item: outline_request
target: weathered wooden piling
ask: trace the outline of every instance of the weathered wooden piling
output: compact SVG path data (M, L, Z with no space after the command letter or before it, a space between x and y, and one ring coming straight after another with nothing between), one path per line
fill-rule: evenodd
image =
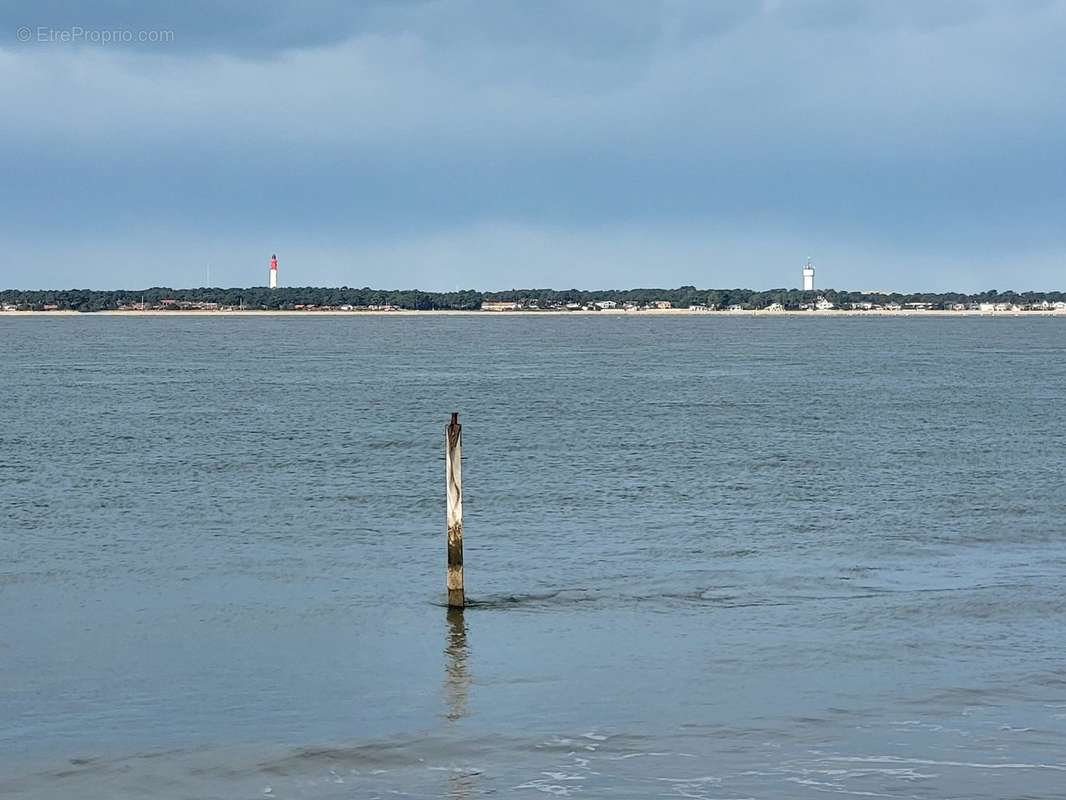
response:
M454 608L464 608L465 602L463 563L463 524L461 462L461 425L458 420L458 412L452 412L450 422L446 428L446 457L445 461L447 501L447 580L448 606Z

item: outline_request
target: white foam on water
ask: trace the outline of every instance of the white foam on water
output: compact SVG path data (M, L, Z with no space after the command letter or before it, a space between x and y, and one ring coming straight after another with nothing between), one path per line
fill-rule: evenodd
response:
M670 752L637 752L625 754L605 757L605 760L618 761L641 757L662 757L676 755Z
M571 794L570 788L563 786L554 784L550 784L543 781L535 780L512 787L515 790L530 789L557 796L567 796Z
M655 780L669 784L675 795L692 800L713 800L706 792L705 785L719 785L722 779L717 776L703 776L699 777L679 778L659 777Z
M857 790L851 790L844 787L837 783L822 781L806 778L791 777L786 779L789 782L812 787L820 791L825 791L856 796L873 797L899 797L899 795ZM916 796L911 795L907 797L915 798Z
M542 773L551 779L559 781L577 781L584 780L586 777L579 775L568 775L568 773L547 771L547 772Z
M1049 770L1066 772L1066 765L1033 763L992 763L949 761L888 756L855 757L831 756L825 760L834 761L861 763L893 763L972 768L979 769L992 769Z

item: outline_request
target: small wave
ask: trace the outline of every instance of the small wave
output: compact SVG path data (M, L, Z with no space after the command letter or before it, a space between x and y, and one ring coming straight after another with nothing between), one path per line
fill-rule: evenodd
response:
M582 603L593 602L600 598L592 595L579 594L584 590L556 590L551 592L537 593L511 594L490 595L479 597L466 596L465 610L503 610L511 608L531 608L557 606L572 603ZM442 599L430 601L432 605L448 608L448 604Z
M594 602L600 598L583 588L563 589L540 593L508 594L486 596L481 598L468 598L467 603L468 607L491 609L499 609L520 606L532 606L546 604L561 604Z
M870 595L852 595L829 597L801 597L775 598L721 593L712 587L680 592L630 593L618 593L580 588L555 590L551 591L480 596L467 596L466 609L497 610L519 609L530 610L549 610L561 607L582 605L593 606L659 605L668 608L686 605L726 608L740 608L789 605L805 600L845 600L866 598ZM430 604L440 607L448 607L444 599L435 599Z
M1066 765L1037 763L1015 762L993 763L956 761L886 756L854 757L836 756L825 758L826 761L853 763L880 763L951 767L997 770L1003 769L1022 770L1045 770L1066 772Z

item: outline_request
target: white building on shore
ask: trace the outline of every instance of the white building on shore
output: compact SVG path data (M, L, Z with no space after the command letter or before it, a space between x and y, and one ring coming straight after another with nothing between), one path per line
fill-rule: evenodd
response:
M814 291L814 280L815 270L809 258L808 259L802 271L803 283L803 291Z

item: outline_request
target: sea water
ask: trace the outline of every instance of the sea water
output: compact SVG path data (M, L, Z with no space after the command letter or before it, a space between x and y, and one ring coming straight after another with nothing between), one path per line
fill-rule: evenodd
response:
M399 797L824 798L827 794L899 798L1062 798L1066 789L1066 318L641 316L359 316L0 318L0 796L20 798L386 798ZM445 610L444 425L456 409L463 423L467 591L473 605L461 614Z

